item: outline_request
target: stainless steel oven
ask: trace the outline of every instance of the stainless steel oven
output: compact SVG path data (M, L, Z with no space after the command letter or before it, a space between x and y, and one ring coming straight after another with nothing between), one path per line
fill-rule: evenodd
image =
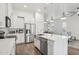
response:
M4 39L4 36L5 32L4 31L0 31L0 39Z

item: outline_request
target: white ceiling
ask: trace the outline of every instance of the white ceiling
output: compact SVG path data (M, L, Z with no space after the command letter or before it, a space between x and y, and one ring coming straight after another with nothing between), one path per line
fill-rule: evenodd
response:
M28 10L29 11L36 11L37 9L41 9L43 12L43 8L47 5L44 3L45 4L39 3L14 3L13 5L14 9L26 11ZM24 4L25 5L29 6L26 8L24 8Z
M55 3L51 4L41 3L14 3L13 5L14 9L22 10L26 11L24 10L36 11L37 9L41 9L43 11L45 6L46 7L49 9L53 8L51 6L55 7L54 8L54 9L59 8L59 7L63 9L63 5L64 7L64 9L67 10L76 10L77 7L79 7L79 3ZM24 8L24 4L25 5L29 6L26 8Z
M49 16L53 16L54 18L58 18L62 16L62 12L65 11L77 10L77 7L79 7L79 3L52 3L48 4L44 3L13 3L13 9L18 10L24 11L28 11L32 12L30 11L34 12L38 10L36 9L41 9L41 12L44 12L44 7L47 7L46 11ZM25 5L29 6L26 8L24 8L24 4Z

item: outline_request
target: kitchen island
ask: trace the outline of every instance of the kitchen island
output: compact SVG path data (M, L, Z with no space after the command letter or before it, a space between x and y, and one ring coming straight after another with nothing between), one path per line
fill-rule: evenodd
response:
M63 35L53 34L43 33L45 34L38 36L35 40L35 44L34 42L35 46L36 47L40 50L39 51L46 55L67 55L68 53L68 36Z
M15 55L15 38L3 38L5 39L0 39L0 55Z

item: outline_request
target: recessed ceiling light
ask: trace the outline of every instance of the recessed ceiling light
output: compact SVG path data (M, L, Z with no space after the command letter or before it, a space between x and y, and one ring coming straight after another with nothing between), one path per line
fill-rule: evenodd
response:
M62 17L61 20L66 20L67 18L66 17Z
M54 21L55 20L51 20L49 21L53 23Z
M24 5L25 9L27 6L28 5Z
M49 4L51 3L47 3L45 4Z
M36 10L39 12L42 10L38 9Z

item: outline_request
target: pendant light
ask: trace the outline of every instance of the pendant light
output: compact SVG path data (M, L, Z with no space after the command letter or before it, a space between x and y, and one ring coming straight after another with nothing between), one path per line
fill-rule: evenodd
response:
M79 7L77 7L77 13L79 17Z
M64 20L68 18L66 17L64 11L61 18L61 20Z
M44 7L44 21L47 22L47 7Z
M49 21L54 22L53 16L51 16L51 20Z
M49 21L54 22L54 18L52 14L51 16L51 20ZM52 12L50 13L53 13L53 3L51 3L51 6L52 10L51 8Z
M64 4L63 7L63 11L62 15L61 20L66 20L67 18L65 15L64 8Z

